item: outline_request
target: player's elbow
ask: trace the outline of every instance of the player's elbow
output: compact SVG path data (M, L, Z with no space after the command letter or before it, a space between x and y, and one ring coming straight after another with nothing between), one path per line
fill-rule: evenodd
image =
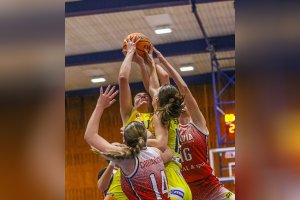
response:
M102 183L99 181L97 185L99 190L104 193L107 191L107 187L104 187Z
M167 149L167 143L162 141L159 141L157 145L157 148L163 152Z
M124 74L120 73L118 79L120 84L123 83L128 83L128 77Z
M161 78L165 84L168 84L169 82L169 75L167 73L163 73L161 76Z
M88 134L85 134L84 136L84 140L89 144L91 144L93 139L92 140L92 136Z
M182 95L184 95L188 93L189 91L189 89L187 85L185 84L184 84L180 87L180 91Z

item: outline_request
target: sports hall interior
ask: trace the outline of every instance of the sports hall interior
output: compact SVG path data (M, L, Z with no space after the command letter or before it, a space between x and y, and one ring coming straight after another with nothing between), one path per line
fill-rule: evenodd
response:
M107 165L106 161L91 151L89 146L84 140L84 133L88 121L96 104L99 92L99 86L118 85L118 73L124 57L121 50L124 38L130 33L137 32L145 34L153 44L169 61L185 80L193 94L206 120L209 133L208 145L209 149L235 147L235 133L228 132L223 113L235 113L235 14L234 1L228 0L195 1L182 0L140 1L136 0L126 1L112 0L102 4L96 1L80 1L66 0L65 5L65 119L65 199L70 200L102 199L102 193L97 187L97 176L99 171ZM100 123L100 134L110 142L122 142L120 131L122 125L119 101L105 111ZM234 162L234 158L226 158L215 154L214 159L216 176L229 177L228 162ZM132 95L144 90L140 71L137 65L133 62L130 78ZM224 181L223 185L235 193L235 181ZM94 83L90 80L101 77L106 82ZM214 66L213 53L218 62L218 67ZM221 104L216 105L217 101L232 102L227 104ZM208 48L209 44L215 48L213 52ZM201 26L197 20L196 14L201 19ZM189 67L190 71L181 70L185 67ZM223 114L219 112L218 107L222 110ZM220 162L223 167L219 168Z

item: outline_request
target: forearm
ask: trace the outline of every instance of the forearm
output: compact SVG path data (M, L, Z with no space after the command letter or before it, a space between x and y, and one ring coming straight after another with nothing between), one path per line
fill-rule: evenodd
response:
M158 77L160 81L160 85L170 84L169 75L159 64L156 64L156 68Z
M155 63L152 63L150 67L150 72L149 87L149 92L152 98L153 98L155 91L160 87L158 79L156 70Z
M147 146L155 147L162 151L163 152L167 149L167 145L163 144L163 142L161 140L157 139L147 139Z
M168 129L162 125L161 121L160 120L160 116L156 114L154 115L153 116L153 120L155 132L156 138L154 139L148 139L147 141L147 145L155 147L159 149L163 152L165 151L168 146Z
M109 143L102 137L98 134L99 128L99 123L104 110L102 107L97 105L88 123L86 131L84 137L85 141L91 146L101 152L106 152L114 148L114 146Z
M161 156L164 163L166 163L172 160L173 155L171 150L168 146L165 151L160 153Z
M149 73L146 68L145 64L139 64L140 70L141 68L142 79L145 89L149 94L149 75L150 77Z
M84 137L86 141L87 140L92 137L96 135L98 135L99 125L100 120L104 110L105 109L98 105L96 105L96 106L89 121L86 129Z
M114 167L110 165L108 165L107 168L101 177L98 182L98 187L103 193L109 189L110 183L111 178Z
M133 55L133 53L128 53L121 66L119 74L119 89L120 93L119 97L120 107L120 112L122 119L122 120L124 124L126 120L132 109L132 105L131 92L129 84L129 79L131 68L131 63Z
M184 95L187 91L186 92L187 86L186 84L180 75L167 60L163 57L159 59L161 60L160 61L166 69L171 77L172 77L181 93L182 94Z
M128 80L129 80L130 73L131 69L132 57L133 59L134 52L132 51L127 53L125 58L121 66L119 74L119 79L124 78Z

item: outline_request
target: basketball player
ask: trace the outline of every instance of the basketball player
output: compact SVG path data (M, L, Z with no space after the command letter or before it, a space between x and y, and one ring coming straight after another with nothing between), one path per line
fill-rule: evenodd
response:
M154 134L154 130L152 121L153 115L153 108L152 108L150 95L148 94L149 84L149 74L146 68L145 63L143 58L136 53L136 45L140 39L136 39L135 35L132 39L128 38L124 41L127 47L123 51L125 58L121 66L119 74L119 86L120 94L119 96L121 117L124 125L128 125L127 124L132 121L139 121L143 123L150 132ZM143 83L147 92L143 92L136 94L132 105L132 96L129 84L130 81L129 78L131 70L132 61L136 62L140 67L141 70ZM157 65L157 70L160 81L164 84L169 82L168 75L161 67L162 66Z
M210 200L235 199L235 195L224 187L212 173L212 169L209 164L208 159L208 153L207 138L209 134L204 117L198 106L196 101L187 85L179 74L170 64L159 51L154 48L154 51L161 62L175 82L181 94L185 96L185 107L179 119L180 127L180 133L182 144L181 148L182 160L182 169L181 171L183 176L189 185L193 195L193 199L198 200Z
M113 99L117 95L118 91L114 92L115 87L111 88L108 86L104 93L102 87L100 89L100 96L94 111L88 123L84 138L88 144L98 151L105 159L114 161L121 169L121 186L128 199L132 200L139 199L147 200L158 199L169 199L168 194L168 185L164 165L163 163L164 157L161 157L160 151L153 147L146 147L147 137L147 132L145 126L140 122L130 122L124 129L124 135L125 145L114 145L109 143L102 137L98 134L99 124L103 111L117 100ZM158 117L153 116L154 124L156 130L161 131L165 130Z
M154 116L158 116L161 122L167 130L167 133L158 131L155 130L155 139L149 139L147 145L157 147L163 151L168 146L171 150L174 157L180 158L180 148L178 130L178 123L176 120L180 115L182 111L184 98L175 87L169 84L166 84L160 87L157 75L155 63L152 56L152 51L148 54L146 51L147 58L147 62L150 68L150 81L149 92L153 100L152 102L155 112ZM180 165L173 161L171 161L165 164L167 176L169 184L170 194L170 199L183 199L188 200L192 199L192 195L189 187L180 172Z
M150 101L150 97L147 92L138 93L135 97L134 105L132 105L131 100L131 93L129 85L129 77L131 69L131 62L133 61L137 63L140 67L142 73L143 81L146 91L148 91L149 85L149 75L147 71L145 66L144 59L135 52L137 40L136 42L132 42L137 38L133 37L135 38L125 40L127 48L123 50L125 57L124 61L121 67L119 76L120 92L121 117L124 125L126 125L132 121L139 121L143 122L150 131L147 131L147 137L149 138L153 137L152 133L154 132L152 117L152 109ZM121 186L121 174L119 168L112 178L111 184L107 192L106 198L110 198L114 197L115 199L126 200L127 198L123 192ZM167 73L163 70L161 66L157 66L157 69L160 80L162 83L169 82L169 77ZM166 149L164 157L166 162L172 158L172 153L170 149ZM121 130L121 133L123 133L124 126ZM149 103L150 107L146 105ZM131 52L128 55L127 52ZM131 51L134 49L134 52ZM130 109L130 113L128 112ZM126 117L131 116L128 118Z

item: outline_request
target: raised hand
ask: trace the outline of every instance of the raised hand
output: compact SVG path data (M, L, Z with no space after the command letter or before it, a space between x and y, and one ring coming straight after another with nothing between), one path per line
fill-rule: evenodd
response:
M126 55L128 53L135 53L136 49L136 45L140 40L140 38L136 40L136 36L134 36L134 37L130 39L130 38L125 39L124 41L126 45L127 49L126 47L126 51L123 51L123 54Z
M155 63L153 57L153 48L151 48L148 54L147 50L144 50L146 58L147 59L145 59L147 64L150 66L154 66L155 68Z
M97 102L97 106L98 106L104 109L112 105L116 100L113 98L117 95L118 91L119 90L113 91L115 90L115 86L114 85L111 89L110 86L111 88L110 84L106 89L104 93L103 92L103 88L101 85L100 90L100 95Z
M144 57L140 56L136 51L133 57L132 61L140 65L143 65L145 63L143 58Z
M153 49L154 53L158 56L157 57L161 63L165 62L166 61L164 57L161 53L162 52L158 51L154 46Z

